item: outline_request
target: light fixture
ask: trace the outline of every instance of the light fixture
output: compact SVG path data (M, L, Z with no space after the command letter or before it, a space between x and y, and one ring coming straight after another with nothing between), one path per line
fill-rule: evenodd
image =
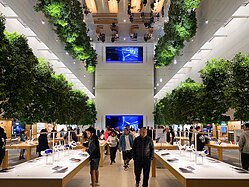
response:
M97 9L95 0L87 0L85 1L87 6L87 7L90 11L92 13L97 13Z
M126 40L126 38L123 39Z
M210 22L207 20L206 19L205 24L208 24Z
M76 64L75 60L73 63L74 64Z
M118 4L117 0L108 0L108 5L110 14L111 13L118 13Z
M195 41L193 40L195 39L191 39L191 42Z
M162 82L162 78L161 77L159 81Z
M68 51L67 53L66 51L66 55L69 55Z
M43 19L41 22L44 26L45 22Z
M83 76L86 77L86 75Z
M156 90L156 87L153 88Z
M173 62L176 66L177 63L177 60L175 58Z
M83 22L85 22L85 19L83 19Z
M156 86L159 86L159 83L157 83Z
M126 22L126 19L122 20L125 22Z

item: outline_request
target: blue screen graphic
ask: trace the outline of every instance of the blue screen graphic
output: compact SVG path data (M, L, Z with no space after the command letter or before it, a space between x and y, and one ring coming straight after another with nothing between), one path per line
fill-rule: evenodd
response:
M143 61L143 47L106 47L106 62L109 63L116 63L114 62L123 63L142 63Z
M131 128L138 130L138 128L142 128L143 126L143 116L141 115L106 115L106 126L108 126L115 129L115 128L119 127L122 132L123 130L127 125Z

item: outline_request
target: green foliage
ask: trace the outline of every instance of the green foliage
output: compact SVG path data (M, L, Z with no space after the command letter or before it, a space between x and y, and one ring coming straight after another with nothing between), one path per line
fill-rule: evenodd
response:
M55 30L59 37L65 44L65 50L69 52L72 56L74 58L79 60L84 61L87 71L94 72L97 62L97 55L95 50L91 47L90 43L90 39L87 35L87 29L85 24L83 21L84 17L83 16L83 10L81 5L78 0L63 0L65 1L57 0L38 0L38 1L35 7L35 11L42 11L49 20L51 24L55 27Z
M175 89L173 90L171 94L167 94L164 98L157 103L156 106L154 113L155 119L156 124L179 124L192 123L199 120L200 116L199 112L200 100L200 93L203 87L202 84L194 82L193 80L189 79L188 79L180 85Z
M223 114L226 113L229 108L229 104L225 95L226 85L226 81L228 77L228 61L227 61L223 59L211 59L207 64L200 72L204 87L203 89L202 96L202 115L205 122L216 122L222 121L220 120L224 118Z
M1 108L4 113L4 118L20 118L23 112L26 105L30 102L30 98L33 93L33 85L35 78L34 74L35 70L34 67L38 64L38 60L34 55L31 49L29 48L28 43L26 38L20 34L14 33L5 32L5 37L4 35L6 41L5 46L8 50L5 57L8 57L3 61L1 61L1 83L5 92L5 96L7 100L7 102L2 103Z
M0 16L0 43L0 117L11 119L18 119L22 122L28 124L32 124L38 121L64 124L71 123L84 125L89 124L94 124L96 119L96 111L94 103L89 101L87 96L82 92L72 90L72 84L68 82L63 75L56 75L49 64L45 60L36 58L28 45L26 37L16 33L4 32L4 18Z
M185 41L191 38L196 34L197 24L195 9L199 6L201 0L175 0L170 2L171 3L168 15L170 21L164 25L164 29L165 35L161 37L155 49L155 56L154 58L156 62L156 68L160 68L160 67L168 65L173 60L175 56L179 55L180 51L184 46L184 41Z
M227 85L226 94L229 101L230 101L231 107L235 109L235 118L239 120L248 121L249 119L249 67L249 55L245 55L241 53L239 53L235 55L235 57L230 61L230 65L229 78L227 82L228 87Z

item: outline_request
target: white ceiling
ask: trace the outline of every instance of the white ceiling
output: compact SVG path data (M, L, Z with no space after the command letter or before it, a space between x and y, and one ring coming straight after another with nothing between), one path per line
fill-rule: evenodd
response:
M130 22L129 17L127 13L128 1L131 1L129 0L121 0L119 4L118 13L116 18L118 22L117 27L118 25L119 35L119 39L116 43L144 43L144 34L148 32L148 28L145 28L143 24L139 24L133 23ZM160 13L160 19L153 24L154 30L151 40L148 40L148 43L153 43L158 41L158 38L164 34L163 28L164 22L167 18L167 11L169 7L169 4L170 0L164 0L164 5L165 15L163 18ZM85 18L85 22L87 23L88 27L90 30L88 34L90 35L94 42L98 42L96 38L96 26L93 19L92 14L88 14ZM109 13L109 10L107 0L95 0L96 2L97 9L97 13ZM112 33L109 24L98 24L103 26L103 32L106 36L106 41L107 43L111 41L111 35ZM130 29L132 25L138 25L139 29L135 31L138 33L138 38L136 42L132 41L130 38ZM150 3L154 2L154 0L148 0L147 6L143 6L142 12L149 13L150 13ZM139 20L141 19L140 17L140 13L137 13L137 17L133 19ZM81 0L82 2L85 0Z
M212 58L224 58L231 59L238 51L249 52L249 42L248 38L249 34L249 5L244 3L249 1L241 0L236 1L230 0L221 0L217 1L213 0L203 0L197 12L198 27L196 36L192 41L188 42L183 50L183 55L176 58L176 63L171 63L169 66L156 70L156 83L155 98L160 99L164 97L166 92L170 92L189 77L200 82L200 76L199 72L205 65L208 60ZM204 23L208 19L208 24Z

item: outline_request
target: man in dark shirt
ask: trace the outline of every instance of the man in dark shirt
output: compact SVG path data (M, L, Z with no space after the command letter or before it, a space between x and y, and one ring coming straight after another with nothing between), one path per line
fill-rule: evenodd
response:
M5 151L6 147L5 148L6 144L6 138L7 140L6 133L5 134L4 130L1 126L0 128L0 166L1 168L1 164L3 160L5 155Z
M87 136L89 139L88 148L83 148L82 151L84 152L88 152L88 153L90 156L90 171L91 177L92 187L99 186L98 182L99 176L99 172L98 170L100 158L100 152L99 143L98 139L96 135L96 130L92 127L88 127L90 128L86 129Z
M134 168L136 180L136 186L138 187L140 182L140 178L142 170L143 168L143 187L148 187L148 183L150 170L151 160L153 159L154 153L154 145L152 139L148 136L147 135L147 131L145 127L144 127L140 129L140 136L135 139L133 145L133 149Z

